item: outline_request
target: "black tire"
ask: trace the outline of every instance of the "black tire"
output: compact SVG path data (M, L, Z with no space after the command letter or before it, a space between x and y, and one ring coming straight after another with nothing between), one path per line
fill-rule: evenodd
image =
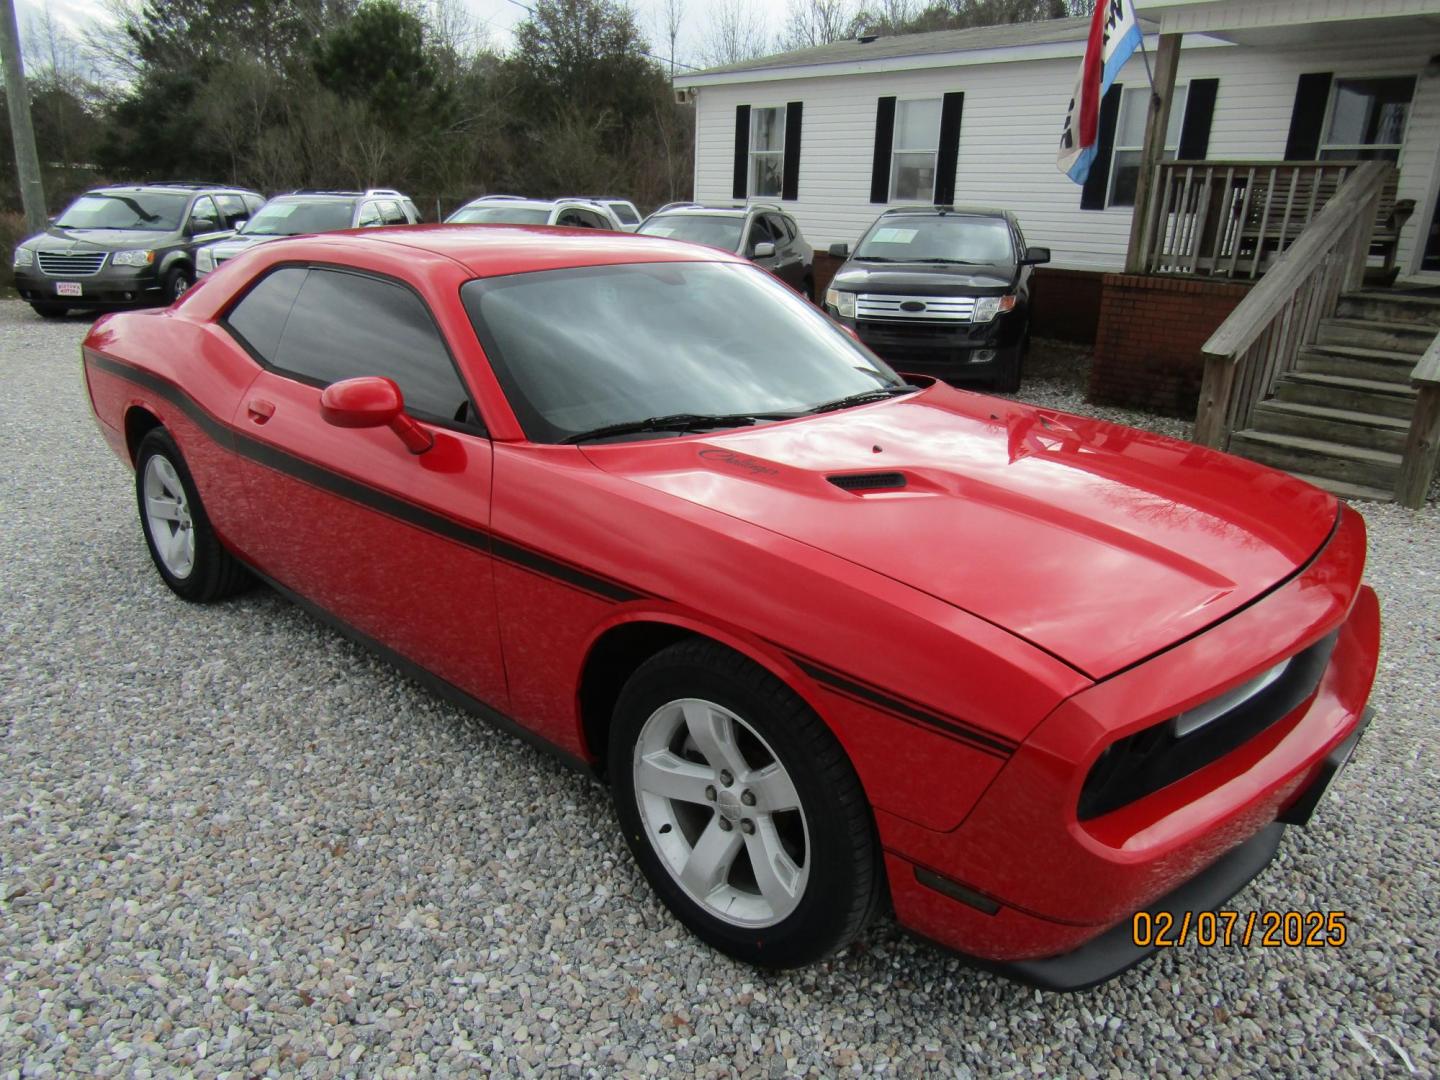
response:
M847 946L874 917L882 898L884 878L871 810L851 763L833 734L788 686L739 655L710 641L692 640L668 647L641 666L627 682L617 703L610 734L608 764L617 816L629 847L660 899L701 939L738 960L768 968L787 968L814 962ZM635 791L634 751L647 720L664 705L685 698L702 698L734 713L763 738L793 782L805 820L807 879L794 909L780 921L766 927L742 927L716 917L682 888L650 840ZM721 816L703 805L694 808L698 814Z
M817 302L814 277L807 274L803 280L802 285L802 293L805 298L813 303Z
M1015 393L1020 389L1023 373L1024 361L1029 349L1029 333L1028 328L1021 342L1014 350L1005 367L995 380L992 386L997 393Z
M69 309L64 305L42 302L32 302L31 307L39 317L50 319L59 319L64 317Z
M166 304L173 304L194 282L193 275L188 267L178 264L166 273L163 280L163 297Z
M157 571L170 589L185 600L198 603L214 602L236 593L252 583L251 577L242 565L223 548L209 521L189 470L174 440L164 428L154 428L142 440L137 451L135 472L137 507L146 543ZM173 469L183 487L189 514L189 527L194 535L194 558L189 570L179 575L170 569L159 550L150 515L147 511L145 486L147 470L152 459L162 457Z

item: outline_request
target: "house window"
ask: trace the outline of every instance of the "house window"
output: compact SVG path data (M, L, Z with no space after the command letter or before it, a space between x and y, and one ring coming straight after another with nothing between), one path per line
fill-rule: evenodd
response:
M1361 160L1378 159L1398 161L1415 82L1410 76L1381 78L1339 79L1334 80L1328 119L1319 154L1321 160Z
M941 98L897 101L892 149L890 201L933 202L941 111Z
M1107 205L1111 207L1134 207L1150 99L1150 90L1148 86L1123 89L1116 128ZM1163 159L1172 160L1177 157L1188 95L1188 86L1175 86L1164 144Z
M750 166L749 193L753 196L779 197L782 192L784 158L785 110L782 106L751 109Z

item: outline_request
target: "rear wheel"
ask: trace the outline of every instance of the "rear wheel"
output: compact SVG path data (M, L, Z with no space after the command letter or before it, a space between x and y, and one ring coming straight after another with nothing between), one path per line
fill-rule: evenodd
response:
M136 455L136 495L142 527L152 559L163 580L176 594L187 600L203 603L220 600L249 584L249 574L222 546L207 517L186 464L171 436L162 428L154 428L142 439Z
M68 307L59 304L42 302L32 302L31 307L41 318L52 319L58 319L67 315Z
M660 898L698 937L740 960L768 967L790 967L815 961L847 945L871 919L880 899L882 872L869 808L855 773L833 735L787 686L738 655L711 642L672 645L642 666L623 689L612 726L609 758L617 816L634 855Z

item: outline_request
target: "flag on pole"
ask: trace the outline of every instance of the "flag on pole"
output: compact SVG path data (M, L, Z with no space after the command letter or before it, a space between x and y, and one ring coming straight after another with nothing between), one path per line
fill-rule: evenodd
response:
M1092 19L1087 46L1067 113L1057 159L1058 168L1077 183L1085 183L1097 150L1099 119L1101 100L1112 84L1121 68L1144 40L1132 4L1127 0L1098 0Z

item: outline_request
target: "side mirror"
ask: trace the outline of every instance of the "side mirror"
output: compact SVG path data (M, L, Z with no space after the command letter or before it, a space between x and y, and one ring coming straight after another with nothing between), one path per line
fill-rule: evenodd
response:
M247 224L249 219L244 217L233 219L230 227L238 232L241 229Z
M397 384L391 379L380 377L358 377L333 383L322 392L320 405L322 418L331 425L342 428L371 428L389 426L413 454L423 453L433 445L433 438L405 413L403 397Z
M1042 264L1050 262L1051 256L1051 252L1049 248L1032 246L1027 248L1021 263L1035 265Z
M850 251L848 243L839 242L829 245L828 254L833 257L843 259L848 259Z
M766 258L773 257L776 252L775 245L771 242L759 242L753 246L751 258Z
M219 226L217 222L212 219L204 218L192 218L188 229L190 235L201 235L219 231Z

